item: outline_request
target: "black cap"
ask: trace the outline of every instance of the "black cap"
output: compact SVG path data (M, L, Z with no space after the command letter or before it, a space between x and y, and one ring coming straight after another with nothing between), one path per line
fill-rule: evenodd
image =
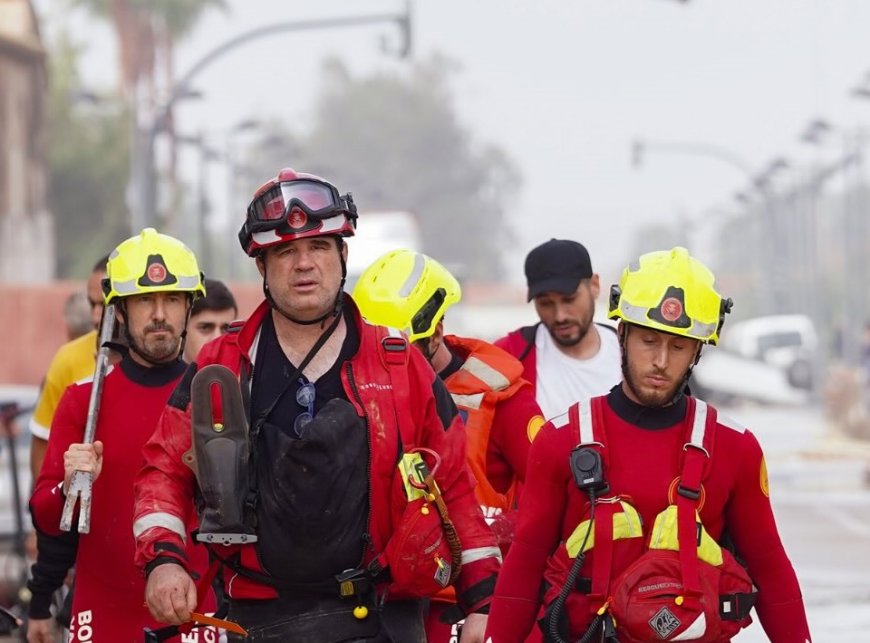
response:
M593 273L590 258L587 250L582 244L571 240L552 239L531 250L525 260L525 272L528 288L528 302L543 293L552 291L567 294L575 293L581 280L592 277Z

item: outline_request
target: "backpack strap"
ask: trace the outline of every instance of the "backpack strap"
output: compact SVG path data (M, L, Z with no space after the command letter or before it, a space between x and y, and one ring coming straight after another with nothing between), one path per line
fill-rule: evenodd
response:
M683 600L697 602L701 594L697 548L701 530L697 517L698 502L703 493L702 482L709 473L711 454L707 447L712 447L716 418L715 410L707 406L706 402L688 397L689 406L687 414L690 420L690 432L687 441L683 447L681 472L676 494L678 543L684 595Z
M596 610L608 599L613 557L613 516L619 508L618 496L612 495L594 500L594 516L591 527L594 531L595 553L593 563L591 589L589 595L591 607ZM576 402L568 410L569 428L578 447L587 447L595 449L601 456L606 475L608 460L607 441L603 415L606 396L600 396Z
M403 409L410 409L410 383L407 365L409 361L409 344L407 338L398 330L385 327L379 327L379 352L383 363L389 374L393 389L393 395L396 402L396 408ZM396 413L400 445L411 442L413 434L413 427L408 423L409 418L407 413Z
M522 338L526 343L522 351L517 359L521 362L525 359L535 344L535 341L537 329L540 326L541 322L536 323L536 324L520 328L519 332Z

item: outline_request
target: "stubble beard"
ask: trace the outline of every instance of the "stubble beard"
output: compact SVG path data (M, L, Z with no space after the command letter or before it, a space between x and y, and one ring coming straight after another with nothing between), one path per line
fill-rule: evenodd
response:
M644 406L654 408L658 408L666 406L673 402L680 386L682 382L673 382L667 390L652 390L642 387L638 382L630 365L629 365L624 374L627 383L630 389L639 402Z
M147 333L143 332L142 336L137 338L133 338L134 346L137 352L148 358L151 361L157 363L165 363L173 360L178 356L181 341L180 337L175 335L171 327L166 329L170 336L166 339L157 339L153 338L149 339Z

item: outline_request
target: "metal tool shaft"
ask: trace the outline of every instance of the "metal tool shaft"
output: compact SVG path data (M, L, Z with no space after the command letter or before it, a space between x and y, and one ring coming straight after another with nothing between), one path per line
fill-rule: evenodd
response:
M104 379L108 370L111 348L109 347L114 331L116 313L114 303L105 308L101 325L98 350L85 429L82 443L93 444L98 419ZM71 531L72 521L77 501L79 505L79 514L77 528L78 533L88 533L90 529L90 515L93 481L92 472L78 470L73 473L63 509L60 525L62 531Z

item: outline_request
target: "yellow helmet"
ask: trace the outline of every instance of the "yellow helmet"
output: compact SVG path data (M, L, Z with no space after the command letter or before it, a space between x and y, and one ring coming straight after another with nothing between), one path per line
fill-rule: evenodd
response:
M461 299L461 288L455 277L440 263L426 255L405 249L400 249L384 254L371 264L361 275L354 288L353 295L364 317L373 323L396 328L405 332L411 342L431 336L446 310Z
M185 244L173 237L159 233L154 228L145 228L139 234L124 241L110 254L107 265L107 278L103 280L104 301L107 306L115 299L140 294L162 292L190 292L194 299L205 295L203 280L195 255Z
M704 264L689 255L685 248L676 247L668 251L658 251L642 255L637 262L625 268L618 284L611 287L608 317L660 331L695 339L715 345L718 341L725 314L730 312L732 305L731 299L723 299L715 289L713 274Z

